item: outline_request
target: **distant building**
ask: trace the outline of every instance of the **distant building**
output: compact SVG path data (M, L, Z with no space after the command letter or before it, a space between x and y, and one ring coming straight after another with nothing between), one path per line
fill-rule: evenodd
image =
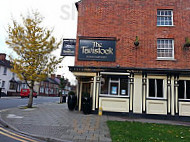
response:
M18 95L19 95L21 89L23 88L27 88L27 85L18 79L18 78L15 73L11 72L11 64L9 60L6 60L6 54L2 53L0 53L0 87L3 88L2 91L3 95L7 96Z
M61 92L63 96L64 95L67 95L69 91L71 91L74 86L71 86L69 81L67 80L69 79L64 79L65 86L64 89L60 88L60 83L61 75L57 75L57 76L54 74L52 74L51 77L46 78L45 80L40 82L39 93L39 95L44 96L57 96L61 95L58 93Z
M39 90L39 95L46 96L58 96L59 92L59 83L54 79L56 78L54 74L49 78L49 77L45 79L46 80L40 82L40 88L39 86L40 92Z

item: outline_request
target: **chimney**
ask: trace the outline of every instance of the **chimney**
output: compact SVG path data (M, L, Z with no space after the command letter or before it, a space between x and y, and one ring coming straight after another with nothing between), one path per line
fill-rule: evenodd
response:
M57 78L60 79L61 77L61 75L57 75Z
M51 78L54 79L55 79L55 74L51 74Z
M0 53L0 60L5 61L6 59L6 54L4 53Z

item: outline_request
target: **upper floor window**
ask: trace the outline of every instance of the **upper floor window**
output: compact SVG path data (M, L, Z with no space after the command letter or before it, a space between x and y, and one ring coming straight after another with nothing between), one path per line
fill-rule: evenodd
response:
M4 69L3 74L6 75L7 73L7 67L4 67Z
M173 10L157 10L157 26L173 26Z
M160 59L174 59L174 40L172 39L157 39L157 58Z

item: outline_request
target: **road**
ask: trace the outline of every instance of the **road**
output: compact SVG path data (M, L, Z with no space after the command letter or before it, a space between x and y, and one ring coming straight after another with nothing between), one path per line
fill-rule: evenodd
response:
M26 106L28 102L28 98L12 97L1 97L0 100L0 110L5 109L17 107L22 106ZM59 97L44 97L38 96L38 98L33 98L33 103L34 105L41 104L49 102L59 102Z
M0 142L46 142L35 138L33 138L32 137L22 134L18 133L12 130L5 128L0 124Z
M44 142L38 139L27 136L14 131L4 127L0 124L0 142ZM0 100L0 112L4 110L5 109L13 108L15 107L26 106L28 102L28 98L12 97L1 97ZM34 98L33 101L33 105L41 104L51 102L59 102L59 97L44 97L38 96L38 98Z

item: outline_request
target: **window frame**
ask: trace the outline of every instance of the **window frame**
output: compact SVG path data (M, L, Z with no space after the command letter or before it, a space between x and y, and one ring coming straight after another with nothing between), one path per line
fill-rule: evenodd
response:
M17 90L18 84L15 82L10 82L9 86L9 90Z
M126 95L122 95L121 92L121 79L123 78L119 77L118 76L118 80L111 80L111 77L108 77L108 94L103 94L101 93L102 87L100 87L100 96L115 97L122 97L127 98L125 97L130 97L130 84L129 80L130 82L129 75L125 75L129 77L127 78L128 80L127 93L126 91L127 94ZM110 90L111 88L111 83L118 83L118 88L117 92L119 92L115 95L116 94L111 94ZM113 77L116 75L112 75Z
M177 90L178 96L178 100L190 100L190 99L187 98L187 91L186 87L187 89L186 82L186 81L190 81L190 79L180 79L177 81L183 81L184 85L184 98L179 98L179 91L178 92ZM179 90L179 86L178 88L178 90ZM179 83L177 84L179 85Z
M174 26L174 21L173 14L174 16L173 11L173 9L157 9L157 21L156 25L159 27L169 27ZM159 26L158 24L158 17L162 17L166 18L164 17L171 17L171 20L172 24L170 25L161 25L161 22ZM158 15L158 11L164 11L164 12L167 11L171 11L171 16L167 15L163 15L163 16L162 15ZM165 19L164 22L165 24ZM161 13L162 12L160 12L160 13Z
M3 75L7 75L7 67L5 67L4 66Z
M157 58L159 60L161 59L161 60L174 60L174 39L171 38L157 38ZM169 49L172 49L172 57L158 57L158 50L169 50ZM165 45L165 42L167 39L169 41L171 40L172 41L172 48L158 48L158 41L160 41L160 43L161 43L161 41L164 41L164 45ZM168 44L169 44L169 43ZM161 44L160 45L161 45ZM168 45L167 46L168 46Z
M166 83L166 77L163 77L159 76L161 77L155 76L156 77L152 76L150 77L148 77L147 80L147 98L150 99L156 99L161 100L159 99L163 100L161 99L166 99L166 92L167 94L166 89L167 91L166 86L167 88ZM163 81L163 97L157 97L157 93L155 96L156 97L150 97L149 94L149 79L154 79L155 80L162 79ZM157 82L155 85L155 93L157 89Z
M2 81L1 88L5 88L5 81Z

